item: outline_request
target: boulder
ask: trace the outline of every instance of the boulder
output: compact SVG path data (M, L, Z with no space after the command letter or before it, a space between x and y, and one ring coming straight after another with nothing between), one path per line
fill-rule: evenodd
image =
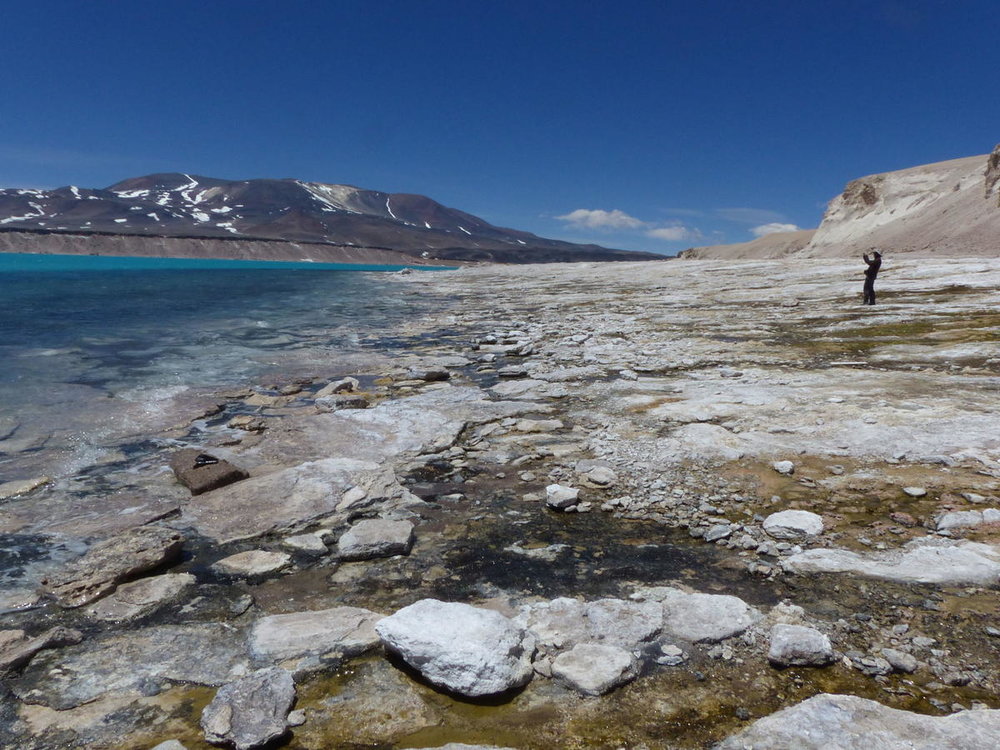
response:
M249 653L258 662L273 663L306 659L318 665L321 660L349 658L365 652L379 645L380 639L374 627L384 616L365 609L345 606L330 609L269 616L260 619L253 626L248 637Z
M579 643L569 651L561 653L552 661L552 675L579 692L593 696L602 695L635 678L637 674L636 661L630 652L616 646L592 643Z
M782 569L792 573L851 573L874 578L914 583L957 584L975 583L994 584L1000 579L1000 549L986 544L933 539L916 539L903 549L868 555L837 549L811 549L791 556L782 561Z
M346 560L363 560L409 553L414 541L414 528L412 523L405 520L367 519L358 522L339 538L337 544L337 553L340 558Z
M532 677L531 657L534 651L534 640L526 630L496 611L476 608L462 603L447 603L431 599L425 599L400 610L379 622L375 628L386 647L399 654L403 660L433 684L464 696L482 696L501 693L525 685Z
M819 631L809 627L787 624L775 624L771 630L768 658L771 664L778 667L799 666L826 666L835 660L834 653L829 638Z
M820 694L755 722L749 727L719 744L718 750L790 750L832 750L943 750L947 748L967 750L986 750L1000 746L1000 710L963 710L947 716L931 716L890 708L871 700L849 695Z
M649 641L661 631L663 616L662 606L656 602L635 602L617 599L604 599L588 602L567 598L559 598L523 607L517 621L527 627L540 645L557 648L569 648L580 643L598 643L632 650Z
M177 531L157 526L143 526L119 534L93 546L84 555L42 581L42 592L46 595L53 597L60 606L67 608L79 607L110 593L121 582L173 561L180 555L184 537Z
M233 483L248 478L248 473L224 459L220 459L193 448L183 449L172 454L169 463L178 481L190 490L193 495L198 495Z
M714 643L741 634L760 618L760 614L736 596L690 593L671 587L652 587L638 590L637 595L648 600L662 602L664 632L684 641Z
M782 461L774 462L772 465L773 469L778 473L784 475L792 475L795 469L793 461L784 460Z
M822 517L814 513L800 510L787 510L771 514L764 519L763 526L764 531L773 538L790 540L806 538L822 534L824 526Z
M555 509L564 510L573 506L579 502L579 489L569 487L557 484L553 484L546 487L546 504L550 507Z
M267 575L279 571L291 564L291 558L288 554L263 550L251 550L232 555L217 561L211 566L216 572L232 576L256 576Z
M211 702L202 712L200 724L209 743L230 745L239 750L251 750L281 736L287 731L287 717L295 698L295 688L291 675L283 669L271 667L254 672L220 688Z
M187 572L177 574L166 574L147 578L121 585L110 595L87 608L86 612L90 616L100 620L121 622L136 619L154 610L158 605L177 598L182 592L195 583L195 577Z

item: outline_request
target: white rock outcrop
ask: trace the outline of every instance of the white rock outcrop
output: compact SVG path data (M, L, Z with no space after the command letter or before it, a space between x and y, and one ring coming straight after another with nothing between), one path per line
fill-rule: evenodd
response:
M1000 549L987 544L931 539L918 539L908 544L904 549L866 555L840 549L810 549L793 555L782 561L782 569L792 573L852 573L868 577L907 582L941 584L960 584L969 583L992 584L1000 580Z
M1000 746L1000 710L961 711L947 716L931 716L890 708L874 701L849 695L820 694L754 722L750 727L720 743L717 750L832 750L942 750L949 748L968 750L989 750Z
M379 621L376 630L386 647L399 654L405 662L418 671L431 683L461 695L482 696L500 693L526 684L532 677L531 659L535 645L534 638L522 627L496 611L483 609L460 603L448 603L426 598Z

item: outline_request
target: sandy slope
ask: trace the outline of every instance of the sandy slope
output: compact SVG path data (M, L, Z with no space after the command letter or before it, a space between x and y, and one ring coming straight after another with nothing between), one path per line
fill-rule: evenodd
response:
M757 259L783 257L791 254L815 258L856 256L877 247L887 254L903 253L924 256L971 257L997 257L1000 253L1000 149L999 145L991 154L963 158L862 177L849 183L841 194L830 202L819 229L769 235L747 243L693 248L682 253L681 257L687 259L741 258Z

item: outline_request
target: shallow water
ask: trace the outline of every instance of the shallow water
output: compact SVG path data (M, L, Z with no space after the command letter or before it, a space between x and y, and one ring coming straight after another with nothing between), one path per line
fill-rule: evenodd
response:
M362 338L396 330L435 301L410 293L407 285L393 284L376 273L306 268L121 268L0 271L0 451L0 477L18 478L10 460L15 454L62 447L129 431L130 424L144 430L160 404L189 391L257 383L264 378L283 379L335 369L338 355L362 350ZM13 260L0 258L4 268L20 268Z

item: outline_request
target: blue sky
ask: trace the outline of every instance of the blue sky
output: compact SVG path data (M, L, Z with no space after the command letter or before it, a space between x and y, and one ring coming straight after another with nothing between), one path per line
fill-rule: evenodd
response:
M424 194L493 222L550 237L671 254L691 245L750 240L767 225L817 226L825 205L850 179L872 173L987 152L999 141L1000 5L996 0L912 0L616 2L481 1L281 2L252 1L158 2L0 1L0 186L50 187L69 184L97 187L150 172L179 171L227 178L286 177Z

